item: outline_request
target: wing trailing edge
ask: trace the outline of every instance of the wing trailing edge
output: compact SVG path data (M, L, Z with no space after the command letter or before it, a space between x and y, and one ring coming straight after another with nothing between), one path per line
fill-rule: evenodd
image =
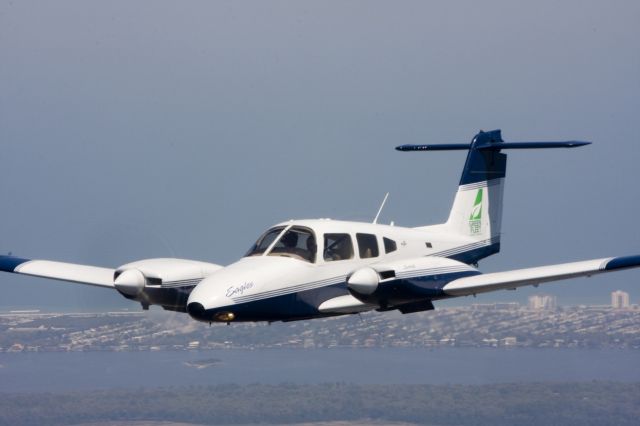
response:
M443 291L447 294L453 296L463 296L505 289L511 289L524 286L541 284L547 282L586 276L632 268L640 267L640 255L598 259L530 268L479 275L457 279L445 285Z

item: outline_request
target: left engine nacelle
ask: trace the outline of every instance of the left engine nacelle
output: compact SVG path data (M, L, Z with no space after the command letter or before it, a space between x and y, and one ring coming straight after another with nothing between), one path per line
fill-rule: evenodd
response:
M145 288L174 288L194 286L208 275L222 268L222 266L210 263L183 259L167 258L156 258L132 262L118 267L114 274L114 287L124 295L136 299L144 292Z

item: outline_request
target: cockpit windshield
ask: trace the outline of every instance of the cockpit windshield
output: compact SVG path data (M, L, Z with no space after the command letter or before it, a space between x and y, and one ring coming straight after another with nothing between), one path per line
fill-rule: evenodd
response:
M254 256L264 254L273 244L273 247L265 255L272 256L281 256L294 258L314 263L316 258L317 246L315 237L312 231L306 228L300 227L292 227L282 234L284 227L276 227L268 231L262 236L258 240L245 256ZM275 244L272 243L278 238Z
M246 254L245 256L254 256L263 254L271 245L282 232L286 228L283 226L270 229L260 236L256 242L252 247Z

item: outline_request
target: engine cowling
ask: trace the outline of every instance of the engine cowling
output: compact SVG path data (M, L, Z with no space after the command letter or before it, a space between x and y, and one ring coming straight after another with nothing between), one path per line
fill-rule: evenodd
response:
M118 291L126 295L135 297L141 293L146 284L146 278L143 273L136 269L127 269L117 275L114 281L114 285Z
M380 277L377 271L370 267L364 267L353 272L347 279L347 286L351 293L358 299L365 299L376 291L380 281Z
M157 258L137 261L123 265L116 269L114 276L114 285L118 291L128 298L142 302L144 308L152 304L157 304L167 307L175 308L182 304L182 298L188 296L189 288L196 285L207 276L223 267L222 266L210 263L183 259L167 258ZM183 297L177 297L173 293L179 292L184 293L187 289L187 295Z

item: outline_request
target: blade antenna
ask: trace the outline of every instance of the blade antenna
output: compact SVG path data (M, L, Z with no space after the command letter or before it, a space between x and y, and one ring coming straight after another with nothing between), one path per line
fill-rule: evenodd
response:
M372 223L375 224L377 224L378 219L381 213L389 195L389 192L387 192L382 202L374 219Z

